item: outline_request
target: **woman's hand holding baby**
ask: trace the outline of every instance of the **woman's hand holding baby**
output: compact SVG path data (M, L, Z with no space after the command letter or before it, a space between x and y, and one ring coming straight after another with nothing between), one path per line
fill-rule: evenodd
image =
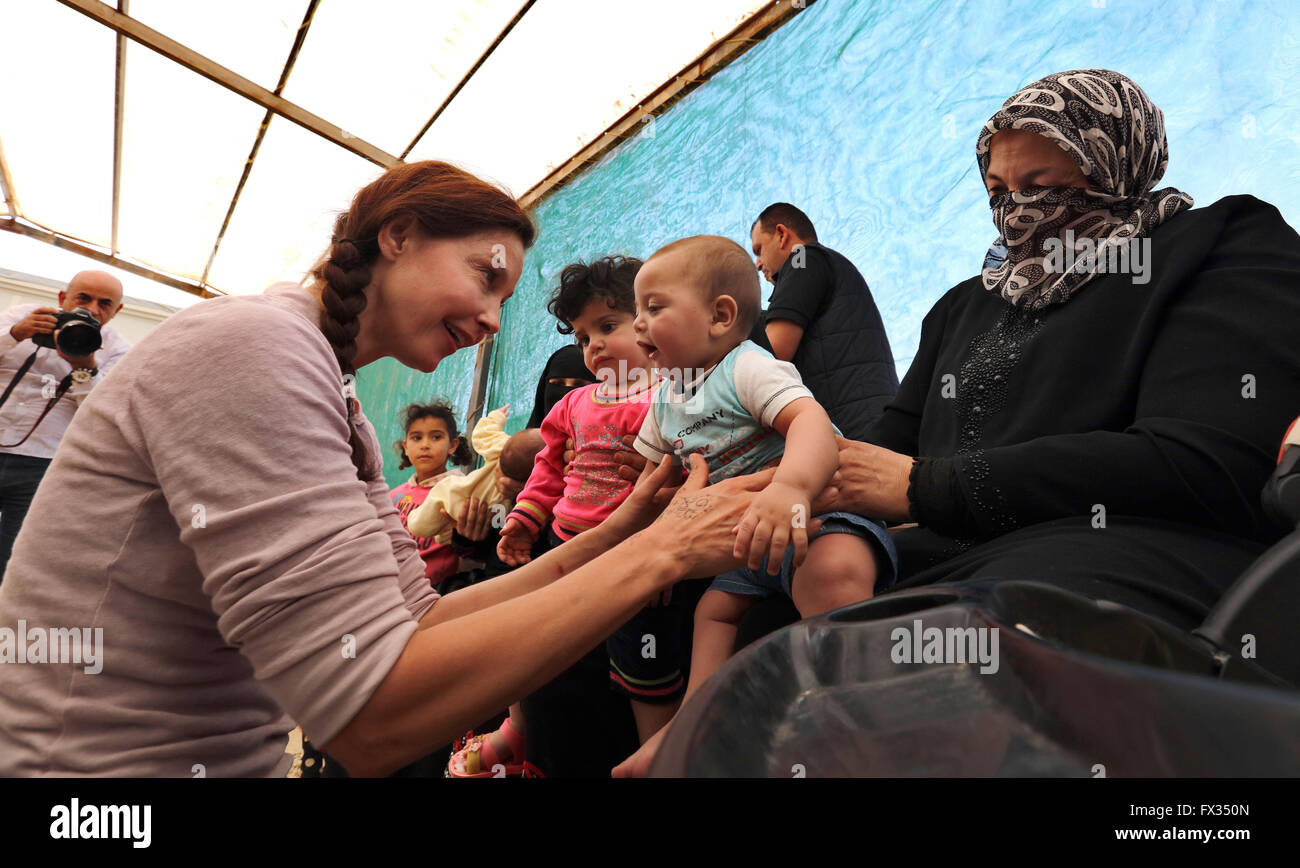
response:
M477 542L486 538L490 529L491 513L478 498L469 498L462 504L459 517L453 517L443 509L442 513L445 519L455 526L455 532L467 539Z
M615 541L620 541L648 527L662 512L677 493L682 482L682 474L673 461L665 461L656 466L645 462L631 492L619 507L600 525L601 529L609 532Z
M615 453L614 458L619 465L618 472L621 478L631 481L637 480L641 472L648 462L646 458L634 450L635 435L628 434L622 438L624 444L628 447L628 451L620 451Z
M840 510L868 517L898 522L911 521L907 491L914 458L875 445L836 437L839 450L839 469L831 483L837 490L834 497L828 498L825 492L819 499L819 512Z
M640 534L649 550L669 552L679 565L677 579L712 577L737 567L739 563L733 552L735 527L760 492L770 484L776 471L768 470L707 485L708 467L702 456L691 454L691 474L656 521Z

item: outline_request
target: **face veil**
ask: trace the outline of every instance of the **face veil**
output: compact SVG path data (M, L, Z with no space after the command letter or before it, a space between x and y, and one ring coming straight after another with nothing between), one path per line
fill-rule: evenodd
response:
M593 383L598 380L586 367L581 349L574 344L567 344L552 354L538 382L532 416L527 427L538 427L545 416L563 396L576 387L557 383L550 383L549 379L575 379Z
M1030 84L1009 98L983 127L975 148L982 179L988 172L992 137L1002 129L1022 130L1044 136L1069 154L1088 179L1088 187L1031 187L995 194L990 201L994 223L1000 234L989 250L981 276L985 290L998 293L1010 304L1033 311L1064 302L1098 273L1095 264L1102 256L1080 259L1075 268L1059 269L1048 250L1050 239L1083 241L1098 251L1148 235L1161 223L1193 205L1192 198L1177 188L1152 189L1163 175L1169 159L1162 112L1132 80L1111 70L1089 69L1057 73Z

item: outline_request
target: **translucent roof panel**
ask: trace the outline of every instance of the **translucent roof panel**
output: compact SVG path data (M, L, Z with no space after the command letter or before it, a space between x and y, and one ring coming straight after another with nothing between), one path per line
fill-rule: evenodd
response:
M5 72L0 75L0 138L24 217L52 229L107 247L111 239L111 219L115 76L115 34L78 13L54 2L5 4L3 20Z
M202 275L266 110L140 45L127 45L123 157L123 183L119 209L119 247L135 259L168 272L198 281Z
M274 91L308 5L307 0L166 0L130 0L128 9L131 17L269 90Z
M279 117L273 118L209 277L209 282L227 292L245 294L258 293L275 280L299 280L327 245L337 213L347 207L356 191L381 173L383 169Z
M412 4L409 0L372 0L364 4L323 2L317 10L283 96L306 109L325 117L350 133L395 155L401 154L439 106L522 7L520 0L442 0Z
M165 285L156 281L97 262L64 249L13 233L0 231L0 268L25 272L66 283L78 272L90 269L106 271L119 279L123 284L126 295L180 308L202 301L197 295Z
M536 3L411 152L409 159L450 159L488 175L520 195L533 187L712 45L767 4L764 0L633 0L567 0Z
M117 252L125 267L153 270L161 281L204 281L217 291L251 293L280 278L299 279L328 243L332 220L358 189L381 171L374 148L399 158L419 135L407 159L450 159L520 194L532 189L714 44L771 3L766 0L462 0L322 0L315 8L277 109L238 200L215 258L209 261L267 109L238 78L274 90L310 7L310 0L131 0L123 27L127 33ZM22 218L76 241L107 249L112 237L116 33L110 28L116 3L90 5L83 14L55 0L0 0L7 74L0 78L0 138ZM148 47L159 33L179 45L158 44L173 60ZM420 133L444 101L447 106L425 134ZM372 152L369 160L350 153L352 147ZM206 78L181 64L205 68ZM473 68L499 38L483 65Z

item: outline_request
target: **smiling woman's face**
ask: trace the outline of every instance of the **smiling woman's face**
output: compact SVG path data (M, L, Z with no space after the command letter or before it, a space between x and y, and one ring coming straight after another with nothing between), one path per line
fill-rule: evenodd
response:
M380 235L381 255L373 265L366 309L361 313L361 331L357 339L356 367L387 355L409 367L431 373L441 360L458 350L475 344L499 330L500 309L512 293L522 271L524 248L518 236L506 229L487 230L460 238L430 238L412 227L394 233L387 228Z
M994 134L989 146L989 164L985 179L986 186L989 194L1035 186L1055 187L1064 186L1087 187L1089 183L1079 166L1066 152L1046 137L1022 130L1006 129Z

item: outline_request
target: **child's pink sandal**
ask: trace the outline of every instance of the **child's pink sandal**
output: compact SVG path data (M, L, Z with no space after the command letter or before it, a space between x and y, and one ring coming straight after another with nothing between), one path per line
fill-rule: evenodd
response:
M486 735L468 735L463 746L452 754L448 763L446 776L454 778L488 778L500 776L541 776L540 771L523 759L526 745L524 736L518 733L508 717L497 731L509 746L516 761L508 763L502 762Z

